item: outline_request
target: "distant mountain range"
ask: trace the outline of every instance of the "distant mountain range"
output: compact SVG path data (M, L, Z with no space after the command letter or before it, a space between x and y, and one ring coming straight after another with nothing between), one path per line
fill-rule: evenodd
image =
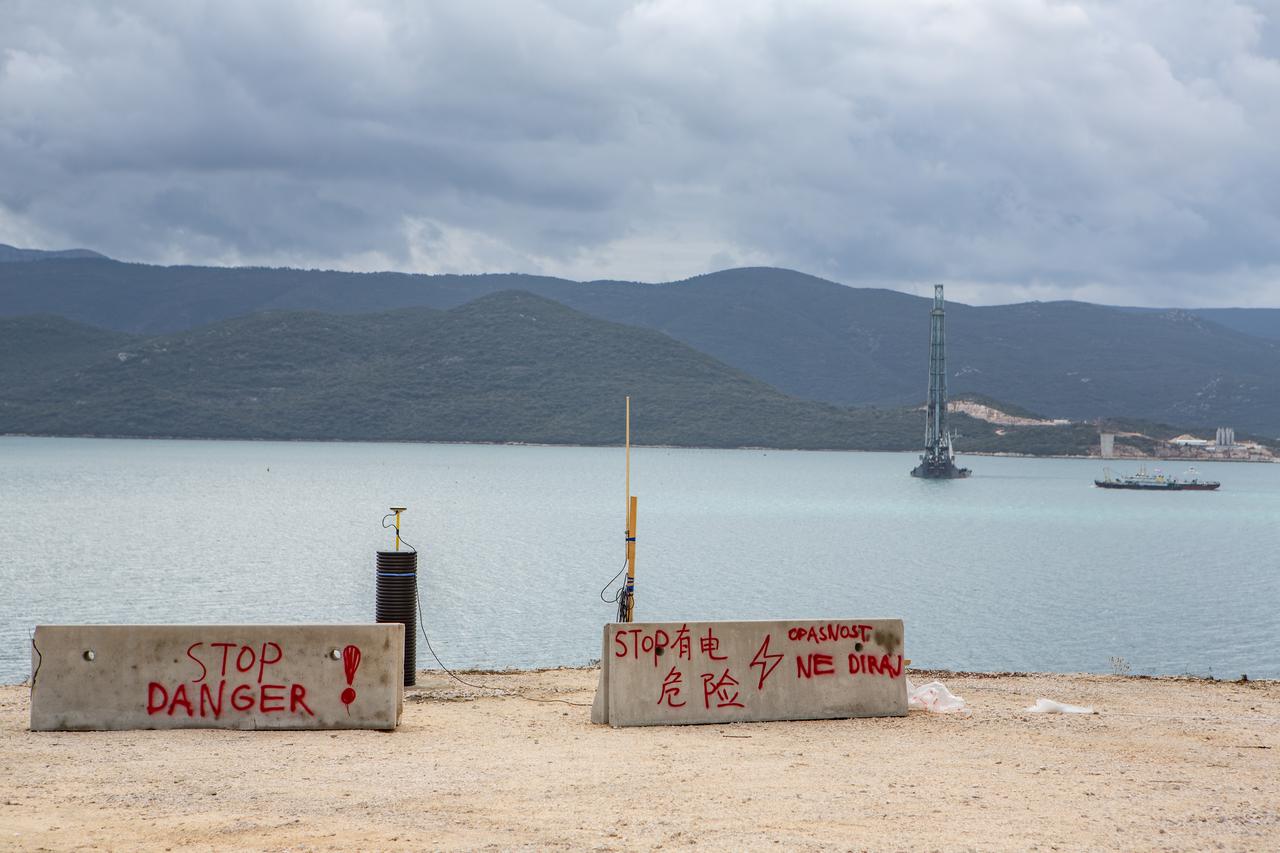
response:
M841 405L909 406L923 399L926 383L929 300L893 291L848 287L793 271L768 268L728 270L674 283L578 282L527 275L424 276L393 273L366 274L257 268L157 267L107 259L53 259L0 265L0 316L48 313L110 329L151 334L178 331L267 310L305 310L354 315L407 307L451 309L496 292L518 289L555 301L596 318L659 331L793 397ZM980 394L1053 417L1079 420L1125 416L1208 429L1221 424L1270 436L1280 435L1280 327L1272 338L1263 334L1280 315L1271 309L1131 310L1070 301L983 307L948 304L948 365L952 392Z
M0 244L0 263L14 263L58 259L96 259L109 260L105 255L86 249L57 250L53 251L17 248L6 244Z

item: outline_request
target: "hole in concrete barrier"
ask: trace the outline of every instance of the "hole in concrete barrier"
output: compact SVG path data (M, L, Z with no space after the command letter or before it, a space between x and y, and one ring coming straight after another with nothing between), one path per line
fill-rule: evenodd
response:
M341 653L338 649L334 648L328 652L328 657L335 661L341 659Z
M95 660L96 656L95 652L91 649L84 651L83 656L84 660L91 662Z
M863 648L863 644L860 642L856 642L854 647L856 652L861 652Z

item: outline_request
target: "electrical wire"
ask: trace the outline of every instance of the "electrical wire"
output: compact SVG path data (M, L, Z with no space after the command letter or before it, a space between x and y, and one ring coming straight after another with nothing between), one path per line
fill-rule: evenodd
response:
M396 536L400 543L406 546L414 553L418 553L417 549L409 543L401 536L399 531L394 522L388 523L388 519L394 519L396 513L389 513L382 518L382 527L385 529L396 529Z
M612 598L605 598L604 592L626 571L628 563L625 557L622 567L600 591L600 599L607 604L615 604L619 602L625 590L625 582L616 592Z
M37 677L42 666L43 658L42 654L38 648L35 641L35 633L33 630L30 636L30 643L37 656L37 665L31 677L31 686L34 691Z

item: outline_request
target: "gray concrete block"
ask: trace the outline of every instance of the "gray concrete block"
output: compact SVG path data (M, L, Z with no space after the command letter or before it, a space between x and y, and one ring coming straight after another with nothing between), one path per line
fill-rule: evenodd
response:
M618 726L714 723L907 715L907 699L903 655L904 629L901 619L822 619L771 621L608 624L604 627L600 678L591 721Z
M393 729L398 723L403 701L403 624L366 624L358 625L104 625L38 626L34 634L31 727L32 731L200 728L261 729Z

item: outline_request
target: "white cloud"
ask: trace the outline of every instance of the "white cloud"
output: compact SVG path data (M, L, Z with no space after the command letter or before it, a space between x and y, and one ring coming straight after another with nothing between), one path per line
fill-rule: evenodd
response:
M21 248L55 246L60 245L67 240L66 236L38 225L26 217L0 204L0 243L17 246Z
M1143 304L1280 304L1280 164L1272 141L1280 136L1280 10L1275 3L1214 0L1193 4L1016 0L886 2L586 3L218 2L14 4L0 33L0 210L0 243L55 238L125 258L469 272L511 270L590 278L673 279L728 265L770 262L846 281L901 287L941 280L981 301L1068 297Z

